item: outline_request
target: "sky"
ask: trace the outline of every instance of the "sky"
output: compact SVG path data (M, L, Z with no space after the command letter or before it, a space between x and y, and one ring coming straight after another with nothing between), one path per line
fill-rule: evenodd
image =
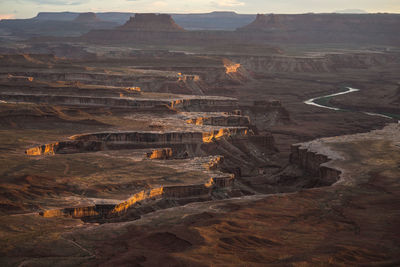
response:
M393 13L400 13L400 0L0 0L0 19L15 18L30 18L35 16L39 12L59 12L63 11L82 12L107 12L111 11L141 13L149 12L162 13L201 13L215 11L233 11L244 14L269 13L306 13L310 12L319 13L350 9L360 9L370 13L384 12Z

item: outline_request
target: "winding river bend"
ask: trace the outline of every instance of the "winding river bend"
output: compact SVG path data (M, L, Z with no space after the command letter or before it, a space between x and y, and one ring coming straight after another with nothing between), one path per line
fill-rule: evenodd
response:
M337 96L351 93L356 92L361 90L359 89L349 87L345 87L347 88L347 91L331 94L309 99L309 100L304 101L305 104L310 105L317 106L317 107L329 109L338 111L341 110L345 111L345 109L342 109L325 105L324 105L317 103L318 100L325 99ZM366 112L361 112L367 115L373 116L377 116L389 119L393 119L394 118L383 114L378 113Z

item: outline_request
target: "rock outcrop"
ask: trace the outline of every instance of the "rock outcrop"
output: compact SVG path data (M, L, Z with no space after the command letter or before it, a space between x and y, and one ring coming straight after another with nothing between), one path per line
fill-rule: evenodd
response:
M228 174L214 177L211 178L203 184L183 185L161 187L140 191L125 201L115 204L97 204L92 206L46 210L39 212L39 215L49 218L54 217L70 217L85 220L96 221L98 220L103 221L125 216L131 210L139 215L154 211L150 206L148 209L134 209L149 204L157 207L157 201L168 201L172 202L181 200L184 203L189 203L195 201L201 201L210 200L214 191L232 187L234 184L234 176Z
M184 31L184 29L175 23L171 16L166 14L136 14L135 16L130 18L124 25L117 28L118 30L127 31L140 31L167 32L177 32Z
M100 20L96 15L96 14L92 12L87 12L89 13L80 13L78 17L74 19L75 22L84 23L92 23L99 22Z
M156 108L163 109L167 109L164 107L170 103L166 101L144 99L135 99L115 97L96 97L86 96L50 95L40 94L36 95L22 94L0 94L0 99L5 101L18 102L43 103L54 104L68 105L91 106L101 106L124 107L129 108L152 109Z
M199 117L187 120L186 122L191 124L200 125L206 125L227 126L248 126L250 125L250 121L248 117L244 116L232 115L228 115L224 116L219 116Z
M257 14L256 18L253 22L248 25L238 29L243 30L252 30L257 31L261 30L266 31L272 31L285 30L285 28L282 22L281 21L281 15L270 14L270 15Z
M106 150L134 149L141 148L167 147L173 145L177 146L184 145L209 143L222 138L233 137L238 138L242 137L246 138L252 134L247 127L237 127L233 128L222 128L218 130L199 132L167 132L163 133L151 132L123 132L87 134L83 135L77 135L70 137L71 141L62 141L31 148L26 150L26 154L34 156L43 155L65 154L91 152ZM170 152L166 151L164 155L168 156ZM163 154L164 152L155 152L157 153Z
M263 131L269 131L269 128L274 125L285 124L289 123L291 121L289 113L282 105L280 101L276 100L259 100L253 102L253 105L243 105L239 106L240 110L241 110L243 115L249 117L252 124L256 126L258 130Z
M389 53L371 52L345 53L315 53L300 57L276 55L270 56L230 56L231 59L242 64L247 70L258 73L276 73L280 72L305 73L315 73L338 72L346 68L360 69L364 69L391 64L398 61L397 55Z
M152 159L159 159L163 160L170 159L173 157L173 150L170 148L163 148L159 149L155 149L148 153L146 154L147 158Z
M291 146L292 152L290 158L290 163L295 164L299 166L303 169L309 174L313 176L318 177L321 185L330 185L338 181L342 172L343 171L324 165L326 163L332 160L334 160L325 155L309 149L307 147L299 144Z

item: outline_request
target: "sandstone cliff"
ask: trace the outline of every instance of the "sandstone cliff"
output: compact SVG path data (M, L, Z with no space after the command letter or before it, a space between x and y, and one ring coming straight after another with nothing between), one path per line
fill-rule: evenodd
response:
M184 29L175 23L171 16L166 14L136 14L135 16L130 18L124 25L117 28L118 30L129 31L165 31L170 32L168 31L175 32L184 31Z

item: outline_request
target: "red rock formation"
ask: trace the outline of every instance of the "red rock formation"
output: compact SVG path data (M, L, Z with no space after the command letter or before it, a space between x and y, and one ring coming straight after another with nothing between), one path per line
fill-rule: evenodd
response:
M119 30L134 31L160 31L175 32L184 31L184 29L175 23L171 16L166 14L136 14L135 16L130 18L124 25L118 28Z

